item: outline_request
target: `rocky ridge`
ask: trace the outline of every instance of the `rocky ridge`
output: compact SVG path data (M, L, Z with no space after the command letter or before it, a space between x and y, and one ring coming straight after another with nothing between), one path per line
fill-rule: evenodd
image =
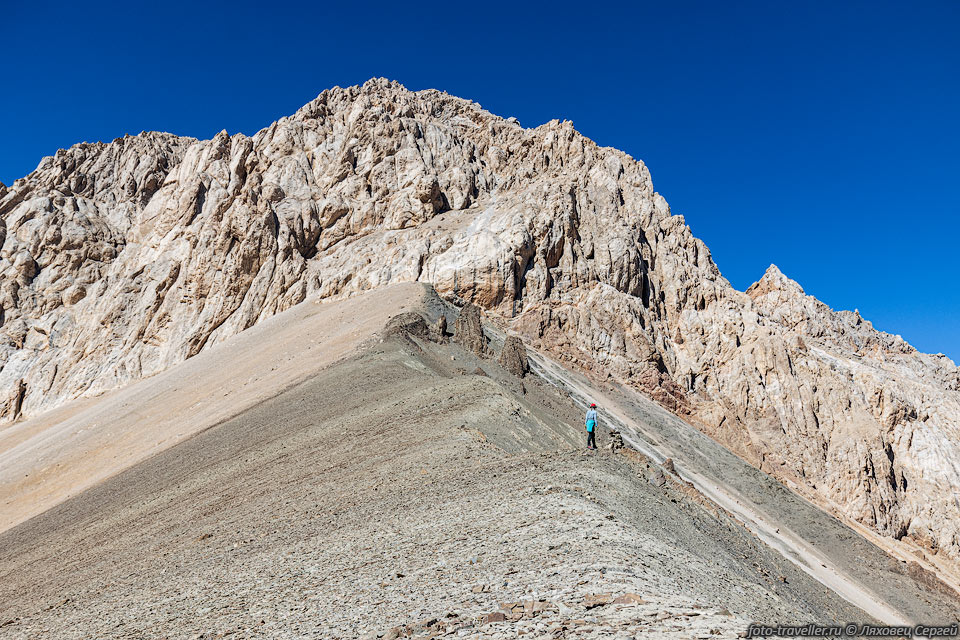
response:
M387 80L372 80L360 87L335 88L253 136L220 134L206 142L154 132L60 151L0 193L0 414L6 422L155 374L305 299L344 296L394 282L424 280L452 298L472 302L535 345L597 376L626 382L698 425L749 461L883 534L916 542L930 557L960 560L960 371L947 357L919 353L898 337L877 331L856 313L831 311L773 267L745 293L736 290L722 277L707 248L654 190L647 167L620 151L596 146L566 122L553 121L531 130L493 115L473 103L432 90L413 93Z
M815 617L868 622L873 617L866 602L852 603L827 588L675 476L653 482L660 465L635 451L583 451L579 409L567 390L534 374L523 385L491 357L478 356L453 340L437 344L425 329L437 314L451 311L430 299L394 316L365 346L276 395L149 458L0 535L0 637L7 638L361 638L634 638L735 638L755 619L800 622ZM910 577L887 569L873 561L871 577L908 595L891 613L925 619L950 619L951 601L919 588ZM228 350L279 320L308 330L317 306L308 302L174 368L168 374ZM186 378L195 384L218 375L211 367ZM384 289L328 308L383 294Z

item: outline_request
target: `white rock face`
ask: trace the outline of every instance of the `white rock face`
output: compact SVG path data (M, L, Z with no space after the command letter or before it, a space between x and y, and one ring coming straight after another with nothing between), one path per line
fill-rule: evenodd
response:
M434 91L413 93L383 79L329 92L251 137L221 133L207 142L151 132L105 144L81 144L43 160L35 172L0 191L0 420L9 421L158 372L307 298L339 297L394 282L419 280L482 306L533 342L594 373L635 385L777 477L808 487L845 513L884 534L914 540L929 550L960 560L960 373L947 357L921 354L900 339L877 331L855 313L832 312L773 267L745 293L734 290L720 274L707 249L655 191L647 167L620 151L599 147L558 120L530 130L490 114L475 104Z

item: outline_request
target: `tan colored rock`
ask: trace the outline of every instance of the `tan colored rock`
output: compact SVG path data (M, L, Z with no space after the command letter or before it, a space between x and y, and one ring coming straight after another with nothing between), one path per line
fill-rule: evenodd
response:
M86 291L84 287L78 285L74 285L64 290L62 297L63 304L66 306L74 305L85 297Z
M707 249L657 193L644 164L617 150L598 146L561 121L526 130L471 103L436 91L412 92L380 78L358 87L335 88L252 136L219 134L207 142L153 132L96 144L80 144L42 160L34 172L0 191L0 396L0 420L11 421L154 374L304 300L341 297L399 281L432 282L441 293L477 304L538 347L592 375L631 384L695 423L757 466L828 501L843 513L886 535L912 540L945 557L960 561L960 556L960 395L960 370L945 356L919 353L900 338L877 331L857 313L830 310L773 267L748 292L735 291L720 274Z
M601 593L597 594L588 594L584 596L583 601L584 607L589 610L590 609L611 604L615 599L612 593Z
M626 593L619 596L613 600L613 604L632 605L638 605L647 604L647 601L642 598L639 594L633 593Z
M480 625L485 625L490 623L499 622L503 622L507 620L506 616L503 612L498 611L494 612L491 612L483 615L480 621Z

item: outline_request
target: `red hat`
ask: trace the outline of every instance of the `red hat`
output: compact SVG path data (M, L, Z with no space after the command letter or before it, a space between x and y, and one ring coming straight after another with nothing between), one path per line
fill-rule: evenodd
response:
M591 403L590 407L595 409L596 405L595 403Z

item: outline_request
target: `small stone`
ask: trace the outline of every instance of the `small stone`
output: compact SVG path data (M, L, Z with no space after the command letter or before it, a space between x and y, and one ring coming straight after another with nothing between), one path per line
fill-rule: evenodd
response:
M481 619L481 624L488 624L494 622L502 622L506 621L506 617L504 613L500 612L489 612L491 613L484 614Z
M647 604L647 602L639 595L635 593L626 593L613 600L613 604L634 605Z
M662 464L663 469L670 474L677 475L677 473L672 458L666 458Z
M584 605L588 610L599 606L603 606L609 604L613 601L613 597L612 593L602 593L598 594L589 594L584 597Z

